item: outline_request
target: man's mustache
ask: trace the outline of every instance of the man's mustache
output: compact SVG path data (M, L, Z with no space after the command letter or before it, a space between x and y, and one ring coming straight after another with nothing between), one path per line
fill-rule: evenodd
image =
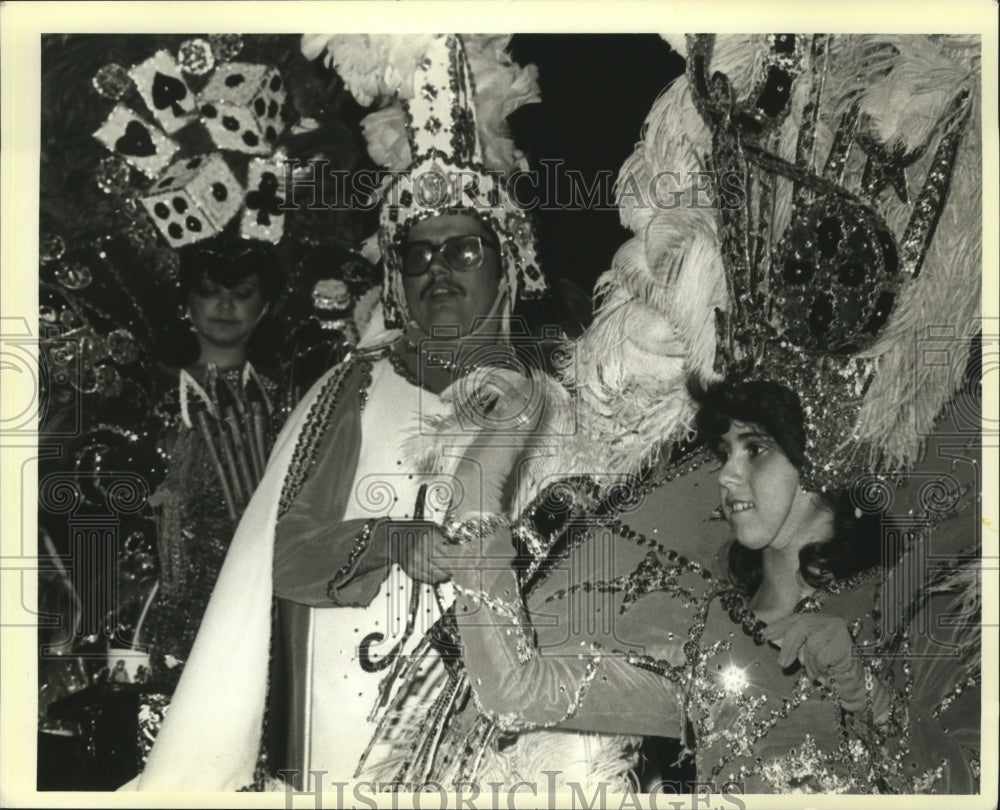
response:
M465 295L465 289L459 284L455 282L438 279L431 282L425 286L420 295L421 298L425 298L434 290L440 288L445 288L461 295Z

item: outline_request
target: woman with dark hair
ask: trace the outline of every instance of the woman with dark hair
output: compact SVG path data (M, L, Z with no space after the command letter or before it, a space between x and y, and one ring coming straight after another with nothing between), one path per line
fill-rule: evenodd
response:
M180 249L181 269L178 287L178 301L182 321L187 324L188 339L180 346L172 346L174 364L185 369L197 379L202 379L208 366L213 364L220 370L241 367L250 359L259 342L254 339L269 312L274 306L280 293L280 273L274 248L264 243L254 244L239 240L211 244L199 243Z
M799 398L788 389L769 381L753 381L740 384L715 383L703 388L694 383L691 394L700 405L696 418L698 437L722 462L719 478L722 509L736 536L728 551L728 570L731 581L752 597L753 605L773 599L774 584L768 577L777 548L785 549L783 536L796 535L783 555L791 562L798 560L795 576L799 589L815 589L880 564L892 565L899 551L892 546L893 536L883 537L881 513L861 510L864 494L847 489L806 493L798 481L805 458L805 430ZM788 516L780 526L773 525L787 510ZM781 611L776 607L762 611L766 615ZM762 489L760 502L753 494Z
M865 708L865 675L858 660L850 657L854 643L845 620L837 616L795 617L798 606L820 588L895 561L896 550L886 547L880 511L867 513L858 506L864 497L846 490L810 493L801 483L800 472L805 460L805 425L797 394L768 380L741 383L715 383L703 389L694 384L692 394L700 406L696 418L699 437L720 460L719 479L721 509L735 536L728 550L728 573L733 584L747 597L746 606L763 623L762 636L782 648L777 661L786 667L798 658L813 681L835 671L841 705L852 711ZM869 677L870 701L878 707L873 716L881 720L889 708L885 688Z
M187 338L171 345L174 366L165 368L165 389L153 416L160 424L159 452L167 461L165 478L150 499L157 516L157 557L159 578L146 615L137 622L134 642L149 646L152 684L172 693L191 648L238 520L261 474L272 441L280 425L279 386L267 373L260 373L249 363L253 344L280 292L280 274L273 246L222 236L180 248L181 268L178 292L183 321L188 325Z
M974 779L967 752L944 730L932 703L917 700L927 685L917 680L924 662L909 660L912 650L928 647L912 614L902 620L901 605L915 596L905 588L923 562L914 554L899 562L898 533L884 531L883 506L865 492L815 492L804 487L806 432L797 394L773 382L717 383L697 391L699 432L717 456L721 512L734 536L711 564L697 564L665 546L675 526L663 525L664 537L638 534L617 515L582 514L564 530L569 542L549 570L528 580L521 600L512 540L533 530L526 517L512 531L490 514L497 506L497 478L519 451L507 434L504 445L474 449L458 467L459 490L486 509L439 530L433 552L399 548L410 575L434 581L450 575L457 592L455 620L478 717L454 723L439 756L440 776L478 781L497 779L497 754L478 761L473 771L455 767L468 740L547 728L680 738L695 761L699 783L710 782L717 793L854 792L903 793L973 791ZM567 767L555 747L531 762L506 763L526 779ZM646 500L671 500L670 488L652 487ZM955 521L953 530L968 532L964 521Z

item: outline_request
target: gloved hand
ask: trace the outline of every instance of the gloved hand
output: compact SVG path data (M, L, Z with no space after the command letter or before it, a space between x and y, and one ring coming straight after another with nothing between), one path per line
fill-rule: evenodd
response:
M467 583L471 581L479 582L484 571L508 570L514 554L510 530L505 524L492 533L483 535L484 545L474 540L464 543L457 543L446 535L442 527L431 521L407 519L403 520L382 519L375 531L383 533L387 544L389 562L398 564L413 581L434 585L453 579Z
M815 614L794 614L770 623L763 631L764 637L781 647L777 663L784 669L798 659L811 679L828 685L831 674L835 679L837 694L842 707L849 712L863 711L867 705L867 691L865 683L865 671L859 658L852 655L854 643L845 621L840 617ZM888 709L888 697L879 681L874 681L872 691L873 708L877 720Z
M437 525L430 521L408 519L404 520L382 519L376 530L384 532L389 551L389 560L398 564L414 581L435 585L447 581L452 576L448 564L449 552L447 540ZM450 551L450 556L454 560L454 553Z
M465 408L466 422L480 428L454 471L464 494L460 503L453 504L454 516L459 519L482 514L501 514L505 512L505 497L512 474L516 474L518 461L536 434L542 409L540 405L540 390L532 379L506 369L484 368L471 373L469 383L472 394L455 407Z

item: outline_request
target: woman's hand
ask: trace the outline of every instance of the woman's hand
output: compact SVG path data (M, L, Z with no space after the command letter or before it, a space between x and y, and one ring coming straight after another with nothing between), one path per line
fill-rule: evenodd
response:
M511 475L516 469L518 461L537 430L541 411L534 380L501 368L482 370L489 375L479 385L474 396L463 407L472 409L470 420L480 429L454 471L464 494L461 504L453 504L455 516L460 517L479 514L504 513L504 498Z
M800 661L810 679L829 685L831 675L835 679L837 694L843 709L852 712L862 711L868 704L868 690L865 683L865 671L860 659L852 654L854 643L845 621L841 617L812 614L795 614L772 622L763 630L764 637L781 647L777 662L784 669L796 660ZM876 689L881 690L881 685L876 680L872 685L873 701Z

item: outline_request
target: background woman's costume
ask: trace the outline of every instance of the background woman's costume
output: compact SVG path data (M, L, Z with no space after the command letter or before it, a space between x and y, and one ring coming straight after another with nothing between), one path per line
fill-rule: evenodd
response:
M176 316L183 252L206 248L222 257L240 256L252 245L276 244L266 271L276 271L268 315L255 333L254 361L281 380L281 399L264 373L256 380L269 396L276 417L343 354L354 330L351 312L374 281L374 268L346 247L357 243L356 212L298 206L284 176L285 158L306 162L321 155L326 170L349 172L360 160L356 131L358 111L340 82L302 53L299 35L163 34L45 35L41 42L42 143L40 212L39 321L44 374L39 377L45 412L39 440L56 450L39 468L39 519L58 575L41 578L44 608L59 597L63 622L57 657L51 657L51 630L40 637L40 730L59 722L58 755L41 748L38 787L109 788L133 776L142 765L161 710L183 667L243 506L261 473L274 431L267 423L259 435L241 412L229 424L211 412L213 396L191 393L191 428L185 423L176 368L163 373L160 359L182 364L184 342L196 343ZM77 514L101 515L108 530L99 544L73 524ZM245 386L240 369L229 387L224 408L237 407ZM220 457L211 459L195 411L205 417ZM47 494L74 490L69 512ZM243 440L263 436L260 458ZM152 658L152 679L143 656L148 647ZM231 492L221 487L220 464Z
M161 427L159 447L167 463L165 479L149 499L157 514L158 583L156 592L135 639L150 647L151 680L169 693L176 684L189 653L237 524L237 517L259 477L280 421L278 384L247 366L224 370L196 390L190 378L182 373L156 407L155 416ZM196 412L210 407L218 413L224 407L233 412L229 419L199 418ZM227 398L219 400L218 390L224 386ZM214 402L206 391L216 391ZM241 411L237 412L236 399L240 400Z

